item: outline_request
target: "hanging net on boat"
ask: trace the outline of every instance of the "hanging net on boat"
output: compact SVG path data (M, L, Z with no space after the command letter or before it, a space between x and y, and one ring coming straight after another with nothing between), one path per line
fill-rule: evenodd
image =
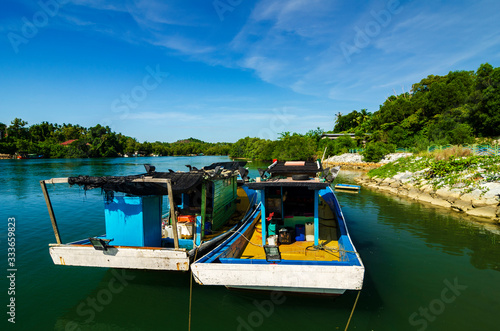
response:
M105 193L116 192L120 192L139 196L150 195L168 195L167 183L148 182L149 179L170 179L172 184L172 190L174 194L187 193L195 189L205 180L211 180L229 178L237 175L238 161L235 166L229 165L229 161L227 165L230 169L220 166L214 166L207 170L206 168L199 170L192 167L189 172L156 172L153 167L146 169L152 169L147 173L138 175L124 176L105 176L101 177L87 176L69 177L67 182L71 185L78 185L82 187L86 190L101 188ZM231 170L234 166L237 170Z
M77 185L82 186L86 190L100 188L106 192L119 192L141 196L148 195L168 195L167 183L159 183L136 181L144 178L163 179L171 179L173 193L186 193L193 189L203 181L203 174L191 173L156 173L152 176L147 174L131 176L113 176L99 177L87 176L69 177L67 182L71 185Z
M228 170L234 171L240 169L238 168L243 167L245 166L247 162L245 161L240 161L238 162L222 162L214 163L210 165L203 168L203 169L208 170L215 169L216 167L220 167L225 169Z

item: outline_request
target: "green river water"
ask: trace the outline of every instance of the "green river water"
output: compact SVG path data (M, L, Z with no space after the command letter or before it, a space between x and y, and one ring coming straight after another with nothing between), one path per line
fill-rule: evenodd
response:
M159 171L186 170L185 164L201 167L228 157L171 157L59 160L0 160L0 241L3 277L0 283L2 318L0 330L187 330L189 317L190 275L186 273L58 266L53 264L48 251L48 244L56 242L38 180L79 175L125 175L145 172L142 163L152 163ZM363 189L359 194L337 193L352 239L366 267L364 286L348 330L500 330L500 229L496 226L475 221L458 213ZM192 309L191 330L344 330L358 292L349 292L337 298L307 297L281 294L242 292L194 284L192 294ZM60 184L49 188L63 243L104 233L103 197L98 190L84 192L77 187ZM8 265L8 221L15 221L15 261L13 267ZM351 183L356 172L341 172L337 182ZM8 321L11 307L6 306L15 298L15 324ZM248 163L252 175L256 174L257 163Z

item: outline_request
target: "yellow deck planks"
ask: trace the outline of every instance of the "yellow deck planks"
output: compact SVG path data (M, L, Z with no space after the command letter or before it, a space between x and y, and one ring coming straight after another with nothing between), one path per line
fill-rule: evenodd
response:
M320 250L306 249L306 248L314 245L314 243L305 241L301 242L297 242L287 245L279 245L282 259L289 260L304 260L327 261L340 261L339 253L335 251L333 252L326 250ZM255 245L262 245L262 240L261 233L254 231L250 239L250 240L254 245L248 243L241 256L242 259L265 259L264 248ZM338 249L338 241L331 240L327 242L326 240L319 240L323 245L330 249Z

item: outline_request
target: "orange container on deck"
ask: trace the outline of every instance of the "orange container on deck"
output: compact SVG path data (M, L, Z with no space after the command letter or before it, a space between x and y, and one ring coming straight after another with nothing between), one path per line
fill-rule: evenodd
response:
M194 215L179 215L177 219L177 220L179 223L194 222L196 220L196 216Z

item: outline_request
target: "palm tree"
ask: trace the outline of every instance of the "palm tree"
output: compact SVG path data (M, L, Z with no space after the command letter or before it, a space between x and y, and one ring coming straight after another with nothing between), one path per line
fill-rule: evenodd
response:
M335 115L336 119L337 124L338 123L340 119L342 116L343 115L339 112Z

